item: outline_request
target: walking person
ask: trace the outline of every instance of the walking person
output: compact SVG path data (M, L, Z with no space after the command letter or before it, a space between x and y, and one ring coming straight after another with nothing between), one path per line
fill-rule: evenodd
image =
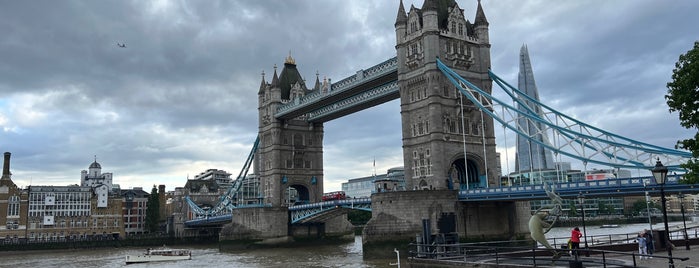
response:
M654 252L654 244L653 235L650 230L645 229L644 232L644 237L646 241L646 247L647 253L649 258L653 258L652 256Z
M642 260L648 258L647 253L646 239L644 236L645 233L644 232L640 232L638 235L637 239L639 250L640 259Z
M573 255L574 253L577 257L578 255L578 250L580 249L579 244L580 246L580 239L582 236L582 234L577 226L572 231L570 241L571 245L570 248Z

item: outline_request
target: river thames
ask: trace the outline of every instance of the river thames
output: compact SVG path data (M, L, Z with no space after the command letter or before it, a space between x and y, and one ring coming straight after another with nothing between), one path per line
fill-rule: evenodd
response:
M356 236L354 241L342 244L305 246L305 247L259 249L235 251L220 251L215 245L175 246L179 248L192 249L192 260L154 263L134 264L127 266L132 268L145 267L279 267L347 267L372 268L397 267L389 263L395 263L396 259L383 259L363 260L361 236ZM144 252L146 248L101 248L97 249L10 252L0 252L0 267L10 267L14 268L29 267L96 267L105 268L125 266L125 256L137 254ZM647 224L625 224L615 228L600 228L600 226L587 226L587 235L599 237L609 234L633 234L649 227ZM570 234L570 227L555 227L547 235L548 239L558 238L565 241ZM401 265L406 266L406 256L401 256ZM653 229L662 229L661 224L655 224ZM671 227L681 224L672 222Z
M136 264L129 264L128 268L149 267L287 267L350 267L371 268L396 267L388 264L397 260L363 260L361 237L356 235L355 241L344 244L287 248L257 249L252 250L224 252L219 250L215 245L207 246L177 246L177 248L187 248L192 250L192 260L168 262ZM11 267L15 268L26 267L96 267L105 268L125 266L125 256L131 254L138 254L144 252L145 248L99 248L101 249L77 250L66 250L11 252L0 252L0 267Z

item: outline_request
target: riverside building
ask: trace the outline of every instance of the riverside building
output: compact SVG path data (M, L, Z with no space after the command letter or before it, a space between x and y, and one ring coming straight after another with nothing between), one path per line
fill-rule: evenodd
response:
M111 190L111 173L102 174L100 165L95 161L90 166L90 171L82 171L81 185L53 186L32 185L22 190L11 181L9 169L10 153L5 153L3 176L0 182L0 221L5 223L0 229L0 239L3 243L36 242L115 239L124 235L124 225L122 207L122 198L118 193Z
M396 167L388 170L386 174L378 174L370 176L351 179L344 183L342 183L342 189L348 198L357 198L370 197L372 193L386 191L402 191L406 190L404 174L404 167Z
M7 243L18 242L26 239L28 192L18 187L11 179L10 166L10 159L11 153L4 152L3 172L0 181L0 243Z

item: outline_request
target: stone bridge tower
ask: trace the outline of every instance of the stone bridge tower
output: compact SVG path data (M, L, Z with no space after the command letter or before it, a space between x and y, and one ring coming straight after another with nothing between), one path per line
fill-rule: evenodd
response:
M495 149L495 139L492 118L481 114L467 98L461 99L455 88L440 71L436 64L436 57L440 59L452 69L482 89L491 92L493 85L487 74L491 66L490 58L489 25L479 0L474 22L465 19L464 12L454 0L425 0L421 9L411 6L407 13L401 0L395 26L398 63L398 85L400 89L404 164L406 184L409 189L454 189L479 188L496 185L499 178L499 162Z
M320 84L317 77L314 89L308 89L296 66L294 59L290 55L286 59L281 74L277 75L276 65L271 83L265 82L264 76L258 93L259 131L260 142L255 157L254 169L260 180L260 190L264 198L263 202L274 207L287 206L289 202L320 202L323 192L323 160L322 156L323 142L323 123L309 123L303 118L297 118L290 120L284 120L276 119L274 114L279 106L292 101L296 101L307 93L320 89Z

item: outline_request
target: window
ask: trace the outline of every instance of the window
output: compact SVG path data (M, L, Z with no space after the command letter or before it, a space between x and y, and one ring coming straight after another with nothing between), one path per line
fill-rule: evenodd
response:
M303 158L298 156L297 155L294 159L294 168L302 168L303 166Z
M19 196L14 195L9 198L8 203L7 218L13 217L19 217L19 213L20 201Z

